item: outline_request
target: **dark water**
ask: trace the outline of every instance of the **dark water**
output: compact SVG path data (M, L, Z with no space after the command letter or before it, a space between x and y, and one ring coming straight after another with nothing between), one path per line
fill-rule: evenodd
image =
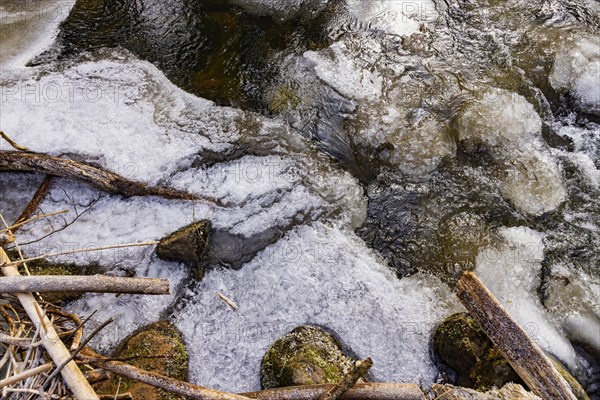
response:
M77 2L67 19L63 22L55 47L35 60L33 64L56 58L64 58L101 48L119 46L127 49L142 59L150 61L158 67L177 85L196 95L213 100L219 104L259 110L264 109L264 92L277 72L276 60L280 51L301 52L306 49L323 47L329 42L322 28L324 19L329 18L327 10L310 17L298 17L280 24L270 17L252 15L225 1L212 0L208 1L112 0L83 0Z

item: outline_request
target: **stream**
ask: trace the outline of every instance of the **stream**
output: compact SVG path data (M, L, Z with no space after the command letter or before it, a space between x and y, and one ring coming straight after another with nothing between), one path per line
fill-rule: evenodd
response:
M537 343L567 366L595 400L600 397L600 2L593 0L290 0L56 0L0 1L0 129L18 143L33 150L95 164L131 179L218 199L223 207L210 202L110 195L73 181L56 178L40 209L47 213L68 209L70 213L36 221L20 229L17 239L27 256L86 247L156 240L195 220L209 219L213 226L205 277L198 282L184 265L158 259L153 248L130 248L56 257L56 261L98 265L103 274L170 278L172 296L87 294L67 307L84 316L93 312L96 325L113 315L117 320L92 341L97 349L109 351L134 330L160 319L171 320L181 331L189 351L190 381L234 393L260 389L259 364L269 344L300 324L315 324L329 328L359 357L373 357L372 378L387 382L413 382L426 387L442 379L432 353L432 332L445 317L464 310L452 291L459 274L473 269ZM17 218L44 177L36 174L1 173L0 178L0 212L9 223ZM223 293L240 307L233 312L216 294ZM0 150L12 149L2 140Z

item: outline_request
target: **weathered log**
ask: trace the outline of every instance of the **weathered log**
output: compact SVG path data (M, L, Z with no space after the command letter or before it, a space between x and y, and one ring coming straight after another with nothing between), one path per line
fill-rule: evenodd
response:
M357 381L365 375L367 371L371 368L373 364L371 358L368 358L364 360L359 360L355 362L352 370L348 373L343 376L342 381L324 394L319 400L337 400L346 392L355 385Z
M109 193L122 195L126 197L137 196L158 196L170 199L201 200L222 206L221 202L217 199L204 196L197 196L183 191L162 187L151 186L140 182L130 180L119 175L89 164L64 158L37 153L30 153L14 151L0 151L0 171L25 172L35 172L77 180L85 182L96 188Z
M528 386L530 390L543 399L564 400L577 400L568 384L536 343L532 341L483 283L473 272L465 272L457 283L457 295L462 303L518 374Z
M40 337L43 345L52 360L56 365L60 365L71 356L68 350L60 339L52 324L48 318L42 314L41 308L31 293L17 293L16 296L34 325L40 327ZM62 369L61 374L65 383L75 398L79 400L97 400L98 397L85 377L74 361L71 361ZM13 266L5 266L10 260L3 248L0 247L0 270L4 276L20 276L18 270Z
M416 384L396 383L383 383L373 382L367 383L357 384L346 392L339 398L342 400L424 400L425 396L421 390ZM247 393L242 393L242 395L255 399L266 400L317 400L337 385L331 384L320 384L318 385L309 385L286 387L279 388Z
M0 388L12 385L28 378L48 371L52 369L52 363L48 363L37 367L26 370L18 374L16 374L0 381Z
M196 399L211 400L249 400L244 396L219 391L182 381L177 380L154 372L146 371L120 361L110 361L105 359L88 348L86 348L79 357L85 362L97 368L101 368L121 376L159 388L171 393Z
M76 276L72 275L66 276L37 275L35 276L24 276L0 277L0 293L32 293L55 292L89 292L112 293L149 294L159 295L170 294L169 280L156 278L137 278L106 276L101 275L83 276Z

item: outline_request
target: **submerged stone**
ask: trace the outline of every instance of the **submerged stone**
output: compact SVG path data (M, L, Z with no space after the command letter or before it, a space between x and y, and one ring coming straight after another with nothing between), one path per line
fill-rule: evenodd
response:
M116 353L116 358L128 358L127 363L139 368L183 381L187 380L188 370L188 358L185 346L182 340L181 334L170 322L160 321L149 325L136 332L122 342ZM111 380L95 385L95 390L100 394L114 395L118 388L119 393L130 392L135 400L171 400L180 399L181 397L142 383L125 378L113 376Z
M261 367L261 386L265 389L290 386L333 383L338 383L342 378L352 367L352 360L341 352L340 345L334 337L319 327L311 326L299 326L273 343L262 360Z
M156 252L159 258L169 261L183 262L190 265L194 266L196 278L201 279L204 273L204 262L203 257L211 227L210 221L202 220L185 226L161 239L156 249Z

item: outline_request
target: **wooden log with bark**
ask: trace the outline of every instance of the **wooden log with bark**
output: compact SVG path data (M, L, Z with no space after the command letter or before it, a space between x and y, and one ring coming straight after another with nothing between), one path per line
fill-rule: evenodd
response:
M182 191L170 188L153 186L125 178L117 174L89 164L68 159L44 154L18 151L0 151L0 171L21 172L33 172L82 181L96 188L109 193L122 195L126 197L137 196L158 196L170 199L200 200L223 206L219 200L205 196L198 196Z
M81 292L119 293L142 294L164 295L170 293L170 287L168 279L148 278L137 278L106 276L101 275L83 276L77 276L73 275L67 276L38 275L34 276L20 276L0 277L0 292L5 293Z
M352 388L340 396L340 400L425 400L425 397L418 385L405 383L386 383L372 382L355 384ZM337 385L331 384L320 384L318 385L310 385L286 387L247 393L243 393L243 395L253 399L268 400L317 400Z
M462 303L518 374L528 386L530 390L543 399L562 400L577 400L567 382L556 369L552 362L537 345L514 320L507 311L473 272L465 272L457 283L457 295Z

